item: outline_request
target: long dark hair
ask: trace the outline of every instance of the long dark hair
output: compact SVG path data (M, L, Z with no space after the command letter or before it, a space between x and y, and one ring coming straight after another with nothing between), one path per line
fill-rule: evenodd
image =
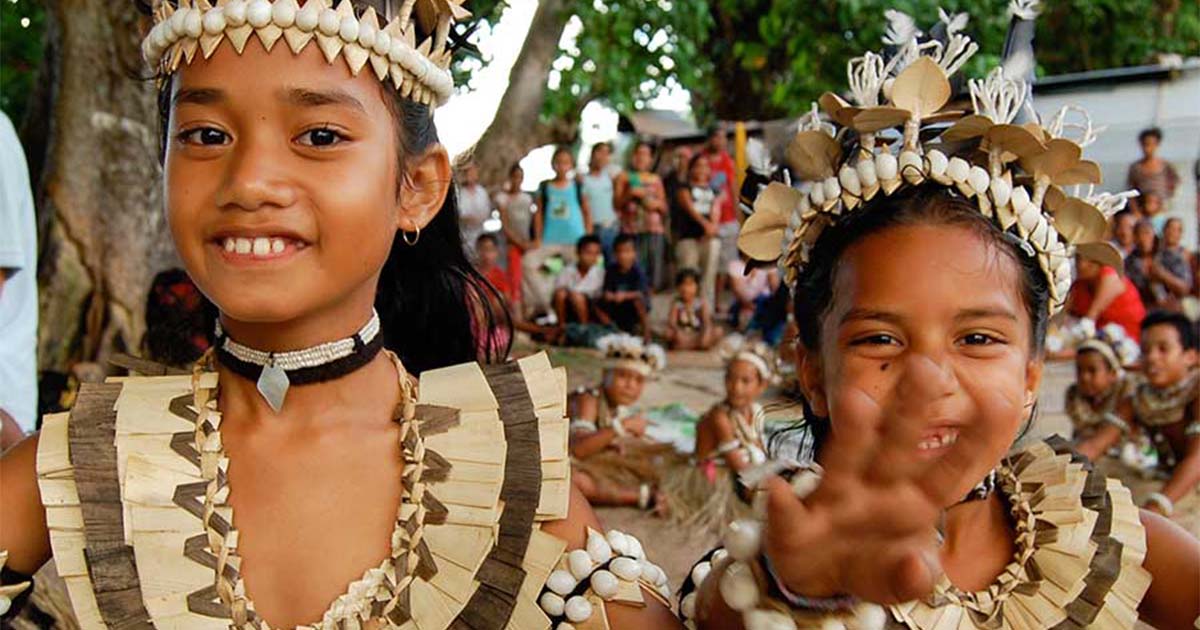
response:
M451 185L440 210L431 222L422 229L414 245L408 245L397 231L388 258L381 271L375 304L381 318L385 347L399 355L408 370L414 373L469 361L498 362L507 357L511 341L511 320L503 307L504 299L476 270L467 258L459 225L459 213L455 186ZM402 97L389 85L381 83L380 88L393 116L398 142L399 177L403 178L407 159L420 155L439 142L431 107ZM165 156L170 108L170 80L162 81L158 96L160 123L161 156ZM372 5L381 15L391 15L392 0L355 0L357 13ZM148 13L147 3L138 2L139 8ZM418 34L418 40L432 34Z
M1027 251L1020 237L999 228L970 202L951 190L936 184L924 184L888 197L878 196L854 213L824 230L810 253L809 262L797 277L793 303L800 341L808 352L819 352L821 323L832 303L834 275L846 250L856 242L892 227L908 225L940 225L966 228L976 235L997 254L1013 260L1020 270L1020 285L1023 302L1031 323L1031 352L1040 356L1044 344L1049 315L1050 291L1048 281L1031 249ZM794 444L799 453L779 453L803 460L813 457L825 441L831 429L829 419L816 414L807 402L801 399L804 420L793 427L776 433L771 440L772 451L780 451Z

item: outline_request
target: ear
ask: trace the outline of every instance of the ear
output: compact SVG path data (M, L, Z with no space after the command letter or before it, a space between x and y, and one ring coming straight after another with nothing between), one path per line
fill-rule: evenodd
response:
M1025 396L1025 408L1030 415L1032 412L1033 404L1037 397L1044 368L1044 361L1040 358L1031 358L1027 364L1026 371Z
M829 406L824 386L822 365L818 353L811 352L802 345L797 345L797 373L799 377L801 389L809 405L813 412L823 417L829 417Z
M429 224L441 209L452 181L450 162L445 148L439 144L431 146L421 155L408 164L402 179L398 202L397 229L409 232L417 231Z

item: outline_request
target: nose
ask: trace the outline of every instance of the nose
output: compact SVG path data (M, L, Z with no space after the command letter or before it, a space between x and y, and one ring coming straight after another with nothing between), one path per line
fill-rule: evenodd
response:
M945 356L921 352L910 352L903 362L903 373L897 386L904 402L918 410L923 410L929 402L952 395L956 387L957 379Z
M217 204L223 209L232 209L252 212L273 207L282 208L290 206L295 200L295 190L288 178L282 157L286 154L277 148L266 138L250 133L239 142L233 152L223 185L218 195Z

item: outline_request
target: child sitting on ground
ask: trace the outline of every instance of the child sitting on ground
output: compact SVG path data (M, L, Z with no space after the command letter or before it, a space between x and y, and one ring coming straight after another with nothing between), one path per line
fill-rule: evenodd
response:
M604 282L604 270L599 264L601 253L601 244L599 238L593 235L586 235L578 239L576 246L576 262L564 268L556 278L553 304L560 328L564 328L568 322L589 323L593 312L593 304L601 292Z
M1075 354L1076 382L1067 389L1065 409L1073 424L1075 449L1095 462L1130 434L1133 415L1131 399L1133 380L1123 369L1137 361L1137 345L1124 334L1124 329L1114 323L1095 334L1079 341Z
M704 531L713 530L749 513L749 504L738 496L736 474L748 467L762 464L767 460L765 438L765 410L758 400L774 379L776 360L770 348L760 341L729 344L724 383L727 395L704 415L696 428L694 462L691 468L673 475L665 489L672 508L672 516L685 525Z
M572 481L593 505L634 506L660 514L665 513L666 503L658 490L659 472L675 452L670 445L654 442L645 437L648 421L637 405L643 393L646 379L666 366L665 354L660 346L644 343L640 338L622 333L615 333L601 338L596 345L607 354L602 383L599 388L576 392L568 399L568 413L571 420L570 449L572 464Z
M614 259L605 270L603 290L598 306L597 319L603 323L614 325L620 330L632 334L640 333L645 341L649 342L651 334L649 322L650 294L647 277L638 263L635 239L633 234L619 234L613 244Z
M721 333L713 324L711 310L708 303L699 294L699 273L693 268L685 268L676 273L676 296L668 316L667 333L668 347L672 350L708 350L720 339Z
M514 293L510 275L498 265L500 255L499 242L495 233L484 233L477 238L475 245L477 270L496 289L496 293L490 296L493 307L492 312L506 314L514 330L529 334L535 342L556 343L561 339L561 330L555 327L541 326L525 319L519 302L510 296L519 295L519 291ZM495 336L496 351L506 350L509 337L501 322L491 322L498 329ZM476 325L487 325L485 319L490 313L482 313Z
M1190 494L1200 481L1200 372L1197 368L1197 325L1181 314L1157 311L1150 314L1143 320L1141 340L1143 365L1142 378L1134 390L1133 407L1136 420L1148 433L1158 452L1158 462L1170 476L1161 491L1151 494L1144 507L1169 517L1174 510L1174 503Z

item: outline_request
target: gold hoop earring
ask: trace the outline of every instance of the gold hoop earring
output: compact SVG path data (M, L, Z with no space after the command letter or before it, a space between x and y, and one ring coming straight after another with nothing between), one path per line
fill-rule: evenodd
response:
M414 246L418 243L420 236L420 227L416 227L415 231L413 232L414 236L410 240L409 236L409 232L401 230L401 236L404 243L409 246Z

